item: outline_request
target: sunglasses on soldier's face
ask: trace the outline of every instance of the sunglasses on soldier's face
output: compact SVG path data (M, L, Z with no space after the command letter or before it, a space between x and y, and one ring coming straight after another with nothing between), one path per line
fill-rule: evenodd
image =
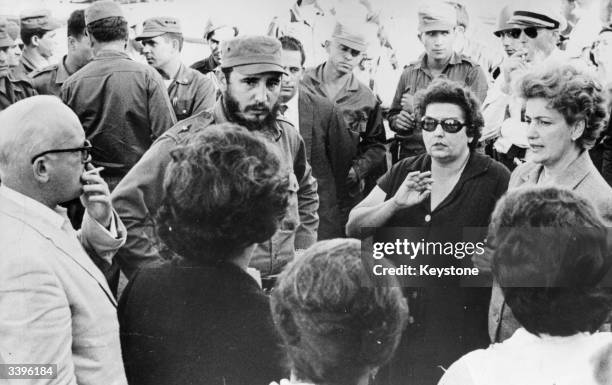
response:
M514 39L518 39L523 31L526 36L532 39L536 38L538 36L538 32L540 28L547 29L542 27L528 27L523 29L517 28L509 29L495 32L495 35L500 38L503 37L510 37Z

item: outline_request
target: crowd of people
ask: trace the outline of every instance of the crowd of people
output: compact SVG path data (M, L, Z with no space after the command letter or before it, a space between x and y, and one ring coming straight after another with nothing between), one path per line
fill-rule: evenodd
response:
M53 38L62 24L47 9L0 17L0 364L6 368L54 364L52 377L0 374L10 384L310 384L314 385L479 384L612 384L612 265L608 229L612 221L612 2L592 0L507 3L500 9L494 31L503 59L468 35L469 11L460 1L427 1L414 17L423 51L417 61L405 65L390 104L386 106L375 83L369 47L375 44L391 52L403 41L391 41L369 0L356 1L365 10L358 19L337 13L334 25L320 45L307 15L319 15L322 0L296 0L287 20L275 18L266 35L241 35L238 26L208 24L204 36L211 53L190 66L181 60L184 37L180 19L166 15L151 17L133 30L118 2L103 0L71 13L67 21L67 54L57 63L48 63L54 52ZM366 247L382 228L419 229L423 241L458 242L469 227L486 241L486 252L465 259L431 256L430 265L443 268L469 265L479 270L487 284L468 288L455 278L435 286L411 287L393 275L372 278Z

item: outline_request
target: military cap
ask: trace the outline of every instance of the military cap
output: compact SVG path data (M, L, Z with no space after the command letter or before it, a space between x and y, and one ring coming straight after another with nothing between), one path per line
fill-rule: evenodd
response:
M144 21L143 26L142 33L135 38L137 41L156 37L162 35L166 33L175 33L182 34L182 31L180 23L178 19L171 17L154 17L148 19Z
M120 6L116 3L112 1L108 0L101 1L95 2L87 8L86 8L84 12L85 24L87 25L93 22L103 19L113 17L120 17L125 18Z
M558 8L552 4L533 1L524 1L519 5L515 6L513 14L508 23L514 25L529 27L531 26L552 29L557 29L561 31L565 30L567 26L567 22Z
M363 25L361 30L354 25L350 25L345 23L336 22L332 36L332 40L345 46L360 52L366 52L368 44L367 39L363 31Z
M497 37L501 37L501 31L508 30L516 28L516 26L508 23L513 14L513 8L508 5L503 7L497 19L497 24L496 29L494 33Z
M45 9L40 10L32 10L24 12L20 15L20 26L22 30L42 30L51 31L57 29L61 27L61 23L50 15L50 11Z
M238 36L239 32L238 28L234 26L224 25L226 24L221 24L217 25L213 24L212 20L208 20L207 25L206 25L203 37L204 37L204 40L209 40L215 32L219 30L224 29L232 30L233 37L234 37Z
M267 72L277 72L287 74L283 67L281 55L282 51L281 44L277 39L266 36L241 36L223 42L221 49L222 57L222 61L221 68L235 68L242 74L249 75Z
M15 45L15 41L11 37L8 32L7 25L7 20L4 18L0 17L0 48L10 47L14 45Z
M420 33L434 31L449 31L453 29L457 26L457 12L454 6L446 2L439 2L429 2L421 7L418 11L418 30Z

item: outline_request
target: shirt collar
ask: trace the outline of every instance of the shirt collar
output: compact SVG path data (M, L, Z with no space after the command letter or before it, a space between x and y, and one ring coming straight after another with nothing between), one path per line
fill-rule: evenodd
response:
M290 110L297 111L298 107L298 96L299 92L296 92L294 96L288 101L285 103L284 103L288 108Z
M429 68L427 64L427 53L423 53L420 57L416 64L417 69L418 68L427 69ZM456 65L460 63L461 63L462 59L461 59L460 55L453 51L451 57L447 66L451 65Z
M192 79L193 78L188 75L190 75L186 67L181 61L179 69L175 78L174 81L179 84L186 85L190 83Z
M66 213L66 209L60 206L56 206L56 208L52 209L45 205L21 193L9 188L4 185L0 185L0 195L1 195L17 204L34 217L39 218L43 221L47 222L56 227L61 229L67 219Z
M326 61L315 68L313 74L311 78L314 83L319 87L323 82L323 75L325 66L327 63ZM345 91L356 91L359 89L360 83L359 81L353 73L351 73L350 78L345 87Z
M63 84L65 81L70 75L67 70L65 66L65 61L67 57L67 55L66 54L58 64L58 67L56 75L55 82L57 84Z
M129 55L125 52L112 49L100 49L102 50L98 51L93 60L98 60L110 58L124 58L132 60Z

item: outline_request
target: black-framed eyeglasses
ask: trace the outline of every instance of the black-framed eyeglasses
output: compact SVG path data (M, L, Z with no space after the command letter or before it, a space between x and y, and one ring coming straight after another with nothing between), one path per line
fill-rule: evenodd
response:
M498 37L510 37L514 39L518 39L523 31L526 36L532 39L536 38L538 36L538 32L539 28L548 29L543 27L528 27L523 29L519 28L516 28L499 31L496 31L495 34Z
M456 119L447 119L439 120L429 117L423 117L420 124L421 128L426 131L431 132L435 131L435 130L439 124L445 132L450 133L456 133L460 131L466 124Z
M88 163L91 159L90 153L92 146L89 140L85 140L82 147L63 149L54 149L45 151L38 154L32 157L31 162L33 164L37 158L49 154L56 153L60 153L81 152L81 163Z

